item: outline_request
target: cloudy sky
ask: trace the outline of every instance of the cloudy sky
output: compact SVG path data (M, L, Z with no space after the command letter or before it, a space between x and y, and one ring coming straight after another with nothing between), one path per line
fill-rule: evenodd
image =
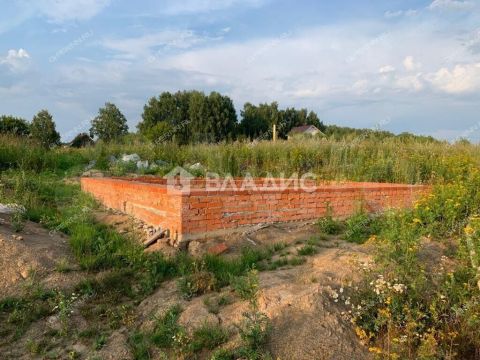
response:
M214 90L230 95L239 111L247 100L254 103L278 101L281 107L306 107L316 111L325 123L356 127L381 128L395 132L408 131L452 140L461 137L480 140L480 0L336 0L72 0L0 0L0 114L11 114L31 119L38 110L46 108L52 113L64 140L68 140L79 132L88 130L90 120L107 100L116 103L129 120L129 125L134 129L141 116L142 108L148 98L167 90L199 89L208 92Z

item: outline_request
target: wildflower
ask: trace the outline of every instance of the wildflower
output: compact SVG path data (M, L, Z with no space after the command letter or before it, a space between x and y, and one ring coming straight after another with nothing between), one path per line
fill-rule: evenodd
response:
M402 284L394 284L393 286L393 290L396 292L401 294L402 293L406 290L406 285Z
M422 224L422 221L420 219L416 218L414 218L413 221L414 224Z
M471 236L475 231L470 225L467 225L464 229L464 231L467 236Z
M382 354L382 350L378 347L369 347L369 352L371 352L377 354Z

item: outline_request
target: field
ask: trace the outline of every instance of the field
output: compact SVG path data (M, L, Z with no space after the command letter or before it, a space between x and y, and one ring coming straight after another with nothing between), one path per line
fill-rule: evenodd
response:
M480 359L480 211L480 147L464 142L454 144L415 138L388 138L381 140L366 136L252 143L244 142L177 146L169 143L154 146L130 135L120 143L101 144L81 149L59 148L47 150L27 141L0 136L0 204L15 203L26 208L8 216L0 226L28 240L29 233L43 234L40 228L68 240L68 247L53 258L57 281L48 281L31 270L19 284L12 285L0 301L0 352L7 358L105 358L266 359L279 357L306 358L308 353L327 358L430 359ZM98 220L98 213L105 212L94 200L80 191L77 179L94 159L96 169L115 175L123 175L133 170L129 166L109 165L109 157L137 153L143 160L162 161L162 166L142 172L162 176L176 166L203 165L194 175L205 176L206 171L235 176L288 176L310 172L322 179L430 184L434 189L410 210L392 211L372 216L362 212L342 221L327 216L309 227L281 232L264 229L262 235L275 241L263 242L259 233L254 240L261 245L240 247L227 256L204 254L196 257L184 252L167 255L157 252L144 252L132 233L121 233L115 226ZM281 345L283 337L289 340L293 336L285 326L295 324L310 336L319 322L333 323L322 312L335 316L339 333L333 326L328 329L345 349L333 355L327 339L310 342L295 338L290 344L301 349L291 355ZM290 295L300 294L322 300L322 305L295 307L297 312L287 321L279 316L285 309L267 302L280 291L276 287L280 281ZM196 317L222 320L192 325L190 320ZM352 256L336 264L335 256L339 250ZM301 324L307 308L312 321ZM343 267L352 266L352 274L343 273ZM304 304L305 299L292 299L292 303ZM330 281L326 269L334 274Z

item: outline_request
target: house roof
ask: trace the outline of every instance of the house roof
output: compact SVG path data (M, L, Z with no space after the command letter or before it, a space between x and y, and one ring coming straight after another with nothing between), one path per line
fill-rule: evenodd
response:
M309 130L315 130L320 131L318 128L313 125L301 125L303 126L293 127L289 133L290 134L299 134L307 132Z

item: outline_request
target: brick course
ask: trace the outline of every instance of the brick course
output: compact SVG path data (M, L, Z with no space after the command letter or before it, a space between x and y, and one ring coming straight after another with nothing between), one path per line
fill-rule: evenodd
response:
M221 180L221 186L214 186L201 179L191 180L189 192L172 188L164 178L91 178L83 177L81 181L82 190L91 194L106 206L132 215L150 224L170 229L171 235L181 240L203 237L215 233L233 230L241 226L250 226L262 223L284 222L316 219L326 215L329 207L333 216L342 218L353 214L361 205L366 211L376 212L391 208L402 208L411 206L414 200L429 190L429 186L396 184L348 182L340 183L329 182L317 183L312 181L306 182L311 191L305 191L293 184L280 187L284 179L267 180L263 179L252 179L250 186L241 186L242 179L233 179Z

